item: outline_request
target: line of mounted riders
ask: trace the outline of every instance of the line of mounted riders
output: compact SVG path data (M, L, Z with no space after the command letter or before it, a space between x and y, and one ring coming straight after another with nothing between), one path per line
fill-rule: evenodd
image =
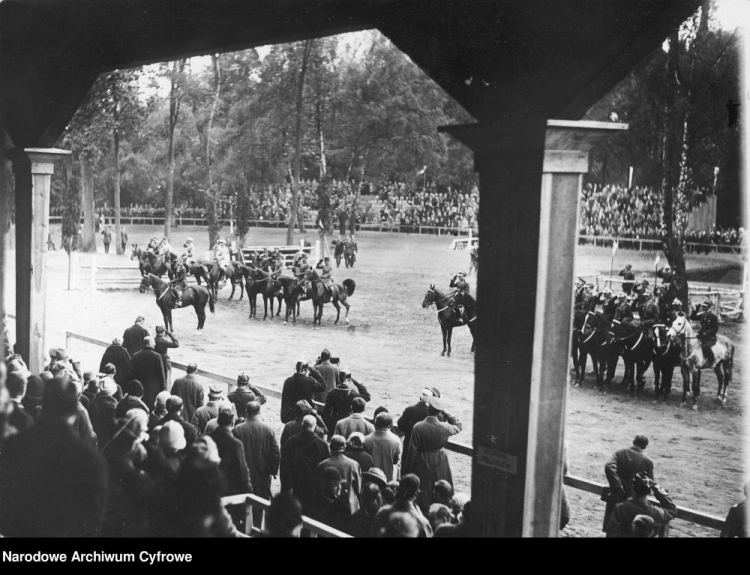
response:
M240 301L246 289L250 306L250 318L256 317L256 301L258 293L264 297L264 321L268 316L268 305L270 300L271 318L274 318L274 299L278 302L276 316L280 316L282 299L286 304L286 323L291 313L294 323L300 311L300 302L308 299L313 301L314 323L321 324L324 303L332 303L337 311L336 324L340 318L341 304L346 308L345 320L349 324L348 315L350 306L346 299L355 292L356 282L348 278L340 284L333 281L331 259L327 256L313 268L308 262L308 254L301 249L294 255L293 276L282 275L286 268L283 257L278 248L272 252L267 249L257 252L251 252L249 259L244 257L239 249L230 250L222 238L214 248L214 262L199 262L194 254L194 244L191 237L185 241L183 254L179 256L172 251L167 239L152 238L145 251L133 244L131 259L137 258L143 279L140 291L144 292L151 286L156 293L159 288L149 278L151 274L158 279L166 273L170 279L169 285L174 308L185 304L183 294L194 286L187 287L186 275L194 276L199 286L205 281L212 302L217 300L218 290L230 281L232 289L229 299L233 299L238 283L240 287Z
M612 382L618 360L622 356L625 366L625 373L621 384L629 386L629 395L640 397L645 383L644 375L649 366L653 365L655 393L655 402L668 400L674 368L679 366L683 379L682 405L686 406L692 383L693 409L697 409L699 395L701 369L714 369L718 382L717 399L725 404L727 388L732 378L734 345L727 337L718 334L719 320L713 309L714 303L709 297L692 309L688 301L686 306L676 296L676 290L668 275L664 283L656 286L654 295L648 288L649 282L645 280L623 286L627 290L614 295L609 287L597 294L593 285L579 278L576 287L573 333L571 350L576 376L573 385L584 385L587 357L591 356L598 390L603 393ZM689 320L700 321L700 327L697 332ZM635 320L634 310L640 320Z

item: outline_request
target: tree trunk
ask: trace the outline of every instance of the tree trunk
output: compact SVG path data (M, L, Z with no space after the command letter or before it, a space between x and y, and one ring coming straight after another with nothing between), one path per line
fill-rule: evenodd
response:
M202 136L204 149L203 157L205 178L206 198L206 209L208 225L209 241L209 245L212 249L219 238L219 233L222 227L220 218L218 202L220 190L215 190L212 180L211 173L210 150L210 134L221 91L221 70L218 56L213 56L212 59L214 71L215 91L210 114Z
M94 201L94 189L93 160L85 155L81 156L81 172L82 204L84 220L82 235L82 240L81 251L86 252L96 252L95 220Z
M286 245L294 245L294 232L295 220L299 220L300 226L300 230L304 233L304 227L299 212L299 189L301 162L302 132L302 120L304 88L305 77L310 53L312 48L313 40L306 40L304 46L301 65L298 74L296 90L295 139L295 145L294 168L292 180L292 204L287 233Z
M183 72L186 60L172 63L170 78L170 98L169 121L169 162L167 186L165 200L165 237L169 237L170 231L173 224L172 220L173 214L174 181L175 163L175 132L179 114L179 109L182 95L181 94L179 83Z
M119 160L120 143L118 131L116 127L113 132L114 140L114 162L115 168L114 191L115 225L115 235L116 253L120 256L123 252L121 238L121 197L120 193L121 175Z
M319 172L321 181L326 176L327 170L327 166L325 150L325 145L323 129L323 121L322 117L323 113L323 106L319 96L316 106L316 117L318 133L319 148L320 164L320 168Z

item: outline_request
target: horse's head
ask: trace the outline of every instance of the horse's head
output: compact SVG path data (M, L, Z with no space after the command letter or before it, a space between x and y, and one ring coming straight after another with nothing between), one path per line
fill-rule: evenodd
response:
M143 274L141 282L139 288L139 292L141 293L145 293L151 286L151 282L149 277L147 274Z
M435 285L431 284L425 295L422 303L422 307L426 309L432 304L435 303L436 298L435 293Z
M132 244L131 260L135 259L140 257L141 253L141 251L138 247L136 243Z
M688 319L683 315L678 315L673 321L671 326L667 332L667 337L673 340L677 338L682 336L687 335L688 327Z

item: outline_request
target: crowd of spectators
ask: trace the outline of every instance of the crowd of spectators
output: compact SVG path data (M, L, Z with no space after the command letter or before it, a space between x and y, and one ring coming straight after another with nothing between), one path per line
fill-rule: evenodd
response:
M377 408L371 421L363 414L372 394L325 349L314 363L298 360L293 374L283 382L280 416L271 417L264 407L266 397L242 372L231 394L223 385L205 385L197 379L197 364L188 364L186 373L170 386L166 351L157 344L165 329L152 336L139 319L105 350L97 370L89 370L69 356L65 349L49 349L50 362L40 374L31 374L20 356L12 354L0 366L0 382L5 379L9 400L0 412L0 535L35 537L78 536L207 536L246 537L245 506L222 505L222 496L250 493L271 501L263 532L259 519L254 526L259 537L304 536L302 514L356 537L472 537L469 497L454 490L449 458L443 446L463 426L434 388L423 388L418 401L395 419L384 405ZM280 435L270 422L284 427ZM281 490L275 489L277 475Z

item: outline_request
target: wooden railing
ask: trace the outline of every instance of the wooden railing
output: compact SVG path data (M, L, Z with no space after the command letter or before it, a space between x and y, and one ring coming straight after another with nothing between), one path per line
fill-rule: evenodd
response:
M265 526L265 514L271 505L269 501L252 494L239 494L221 498L222 505L245 505L245 534L250 535L261 533ZM303 515L302 520L303 528L309 532L311 537L338 538L350 538L352 536L313 519ZM261 513L260 527L255 527L253 523L257 513Z
M724 525L724 520L719 517L677 505L677 519L689 521L702 526L721 531ZM593 494L599 497L606 485L575 476L567 475L564 478L564 484L572 488ZM450 439L444 448L455 453L473 458L475 449L471 445ZM264 510L269 505L268 501L249 494L232 496L237 499L224 498L232 504L245 503L246 496L250 498L249 507L265 505ZM202 376L226 384L230 390L236 386L236 381L232 378L219 374L199 369L197 373ZM108 347L111 343L70 332L66 332L66 346L71 339L81 341L102 347ZM327 537L349 536L345 534L337 535L330 534L337 531L311 519L305 518L312 529L326 529L325 533L321 532L317 535ZM282 395L278 390L258 385L258 388L266 395L280 400ZM176 362L172 362L172 366L185 369L186 365ZM655 498L649 498L655 504L659 504ZM323 405L315 402L319 409ZM253 525L251 520L248 525Z

